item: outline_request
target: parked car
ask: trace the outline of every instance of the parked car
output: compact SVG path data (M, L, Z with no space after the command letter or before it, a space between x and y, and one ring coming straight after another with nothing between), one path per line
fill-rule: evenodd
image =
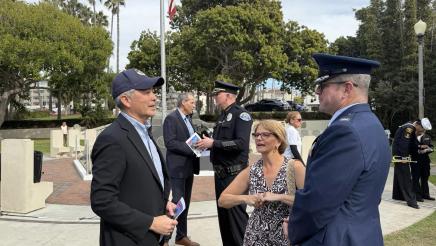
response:
M290 106L291 110L300 111L298 112L305 111L306 111L306 107L304 105L298 104L292 101L287 101L287 102Z
M280 100L274 99L264 99L252 104L245 105L245 109L248 111L252 112L261 111L283 111L290 110L290 107L288 103Z

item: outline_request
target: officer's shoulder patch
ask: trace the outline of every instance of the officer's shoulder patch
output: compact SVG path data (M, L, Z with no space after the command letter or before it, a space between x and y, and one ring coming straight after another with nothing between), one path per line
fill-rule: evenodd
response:
M239 118L245 121L249 121L251 120L251 116L246 112L242 112L244 113L241 113L239 117L241 117Z
M404 134L403 136L408 139L412 137L411 136L414 130L413 127L409 126L407 126L404 130Z

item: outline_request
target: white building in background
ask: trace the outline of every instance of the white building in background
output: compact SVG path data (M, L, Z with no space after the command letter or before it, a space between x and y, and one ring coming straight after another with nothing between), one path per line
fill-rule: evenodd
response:
M29 95L29 99L27 100L22 101L26 108L31 111L36 110L48 110L49 108L50 94L49 90L37 88L38 89L30 89ZM48 87L48 82L46 81L40 81L33 84L32 83L31 87ZM57 103L57 99L56 97L52 97L52 108L56 108Z

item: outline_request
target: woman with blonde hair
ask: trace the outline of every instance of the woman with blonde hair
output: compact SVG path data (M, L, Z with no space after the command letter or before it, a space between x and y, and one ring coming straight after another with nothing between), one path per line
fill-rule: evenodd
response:
M302 141L299 133L297 129L301 127L302 123L302 118L301 114L297 111L292 111L287 114L286 120L285 118L286 127L285 129L286 133L286 137L288 144L284 154L286 156L289 158L296 159L302 161L301 153Z
M256 147L257 151L261 154L261 158L241 172L223 192L220 197L218 203L220 207L229 208L241 204L245 204L256 207L249 218L244 237L244 246L257 245L282 245L284 246L289 244L288 238L283 234L282 225L283 220L289 216L289 212L294 201L294 196L296 189L301 189L304 185L305 167L301 161L287 158L283 154L287 146L286 135L284 127L280 122L273 120L263 120L256 125L252 134L255 139Z

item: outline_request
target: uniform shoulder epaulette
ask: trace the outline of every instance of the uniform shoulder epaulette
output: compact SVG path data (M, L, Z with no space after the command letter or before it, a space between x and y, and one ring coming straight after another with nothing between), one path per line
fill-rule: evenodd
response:
M343 122L347 122L351 121L354 116L354 115L353 113L349 113L349 114L342 116L337 120Z
M235 109L242 109L244 108L240 105L236 104L234 106Z

